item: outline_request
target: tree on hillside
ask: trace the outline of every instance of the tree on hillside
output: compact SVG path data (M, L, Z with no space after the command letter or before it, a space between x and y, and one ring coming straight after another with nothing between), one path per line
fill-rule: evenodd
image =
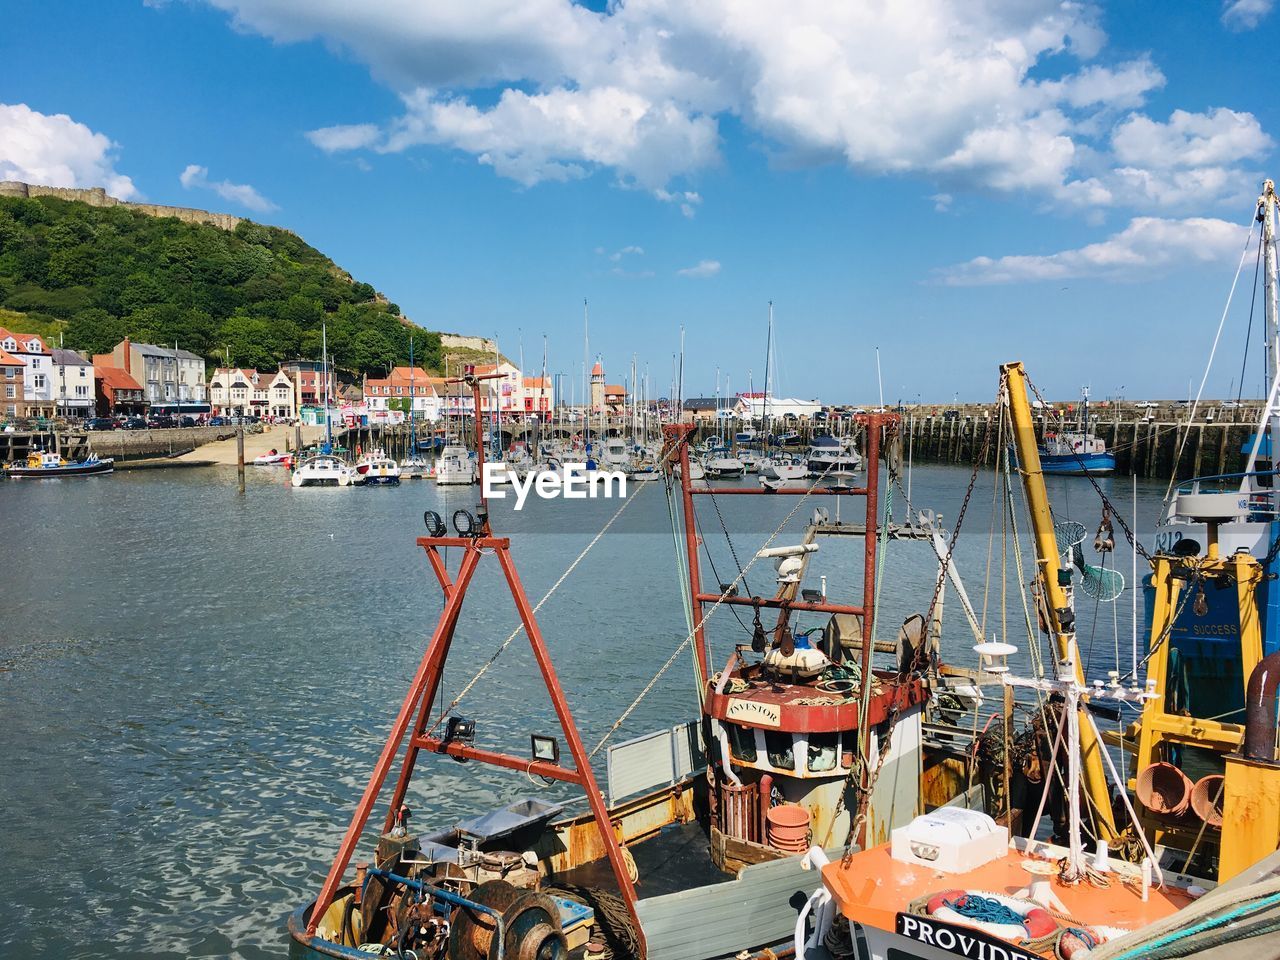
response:
M399 319L399 306L379 301L372 285L352 280L326 257L290 232L242 220L234 231L146 215L124 207L100 208L54 198L4 198L0 198L0 307L26 315L34 324L65 329L67 345L89 352L107 352L123 337L181 346L218 363L229 345L234 364L269 368L289 358L320 356L322 324L327 325L332 356L339 366L357 374L384 372L388 365L407 363L410 327ZM440 362L439 336L414 329L416 361L436 368Z

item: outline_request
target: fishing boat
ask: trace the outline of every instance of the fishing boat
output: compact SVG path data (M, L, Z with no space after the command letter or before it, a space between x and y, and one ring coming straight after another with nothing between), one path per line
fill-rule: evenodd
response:
M329 486L346 487L354 485L361 481L359 476L352 467L333 454L320 454L303 459L295 468L291 478L291 485L296 488L309 487L325 487Z
M360 483L367 486L389 486L398 485L401 480L401 472L400 467L395 460L387 456L380 451L375 451L375 453L366 457L355 467Z
M82 460L68 461L55 452L43 451L32 451L25 461L17 461L3 466L4 475L14 479L45 479L106 474L113 472L115 461L111 458L101 458L92 453Z
M1082 476L1088 474L1100 475L1112 473L1116 467L1115 455L1107 451L1105 441L1090 432L1089 426L1088 403L1089 394L1087 386L1083 391L1077 430L1047 433L1039 452L1043 470L1046 474Z
M809 474L814 477L843 478L852 477L858 474L862 464L862 458L847 439L843 439L828 435L814 438L807 453L806 464Z
M1046 673L1020 678L1007 665L1017 646L994 639L975 645L986 681L1006 690L1034 692L1050 749L1021 752L1005 734L1006 772L1016 751L1022 772L1034 769L1044 786L1033 815L1008 803L1002 823L973 810L936 809L893 831L886 841L832 859L815 847L805 857L822 875L797 925L793 947L797 959L854 956L864 960L1032 960L1124 960L1200 956L1276 956L1280 925L1280 755L1277 740L1277 691L1280 686L1280 651L1268 650L1261 627L1264 565L1247 551L1224 553L1218 528L1234 516L1234 496L1191 494L1183 498L1182 513L1206 525L1208 536L1198 549L1150 556L1147 654L1125 674L1087 680L1075 628L1074 591L1097 589L1098 569L1075 581L1048 504L1022 364L1002 367L1002 392L1016 446L1016 461L1004 468L1021 476L1035 543L1036 562L1031 597L1039 616L1022 615L1033 646L1045 635L1055 648ZM1201 619L1209 614L1206 589L1222 594L1225 622L1178 624L1186 605ZM1108 737L1098 718L1120 715L1119 706L1138 718ZM1060 804L1051 838L1038 829L1051 794ZM1105 500L1098 546L1107 551L1111 509ZM1121 773L1106 746L1118 748L1130 760L1127 775Z
M436 471L435 480L438 485L469 485L475 483L477 476L476 464L464 446L452 442L442 448L436 462Z
M758 451L751 449L741 449L737 451L737 459L742 463L745 474L757 474L760 468L761 462L764 459Z
M631 712L625 712L588 754L513 559L511 541L492 532L483 492L477 513L456 511L451 535L442 517L427 511L425 535L417 540L443 593L444 608L317 897L294 911L287 922L296 958L355 957L391 953L427 960L560 960L607 955L648 960L773 957L792 940L807 884L800 861L811 840L836 849L851 833L875 838L911 820L923 782L931 805L970 799L969 750L961 726L927 734L924 715L946 680L924 675L931 641L940 625L942 587L954 570L949 548L936 530L920 537L938 553L938 584L923 614L910 617L888 648L893 664L876 666L876 576L882 540L877 457L882 435L896 434L896 416L871 415L865 419L869 463L866 489L810 487L799 495L863 497L860 527L828 523L819 509L799 542L780 542L786 518L730 584L708 585L700 548L699 497L760 494L754 489L696 487L690 480L689 425L667 425L664 459L678 461L683 483L669 487L673 537L683 547L688 634L648 688L691 646L698 688L691 720L610 747L606 755L605 795L591 762ZM477 729L486 718L457 710L467 691L518 635L528 641L557 718L559 731L531 730L527 755L480 747ZM436 825L419 825L405 805L415 770L434 755L471 763L463 772L500 767L527 778L568 783L585 794L585 812L528 796L459 820L453 810ZM465 598L483 561L498 564L519 616L517 627L480 672L447 704L442 679ZM849 541L855 533L867 572L858 603L839 602L804 584L810 557ZM724 608L748 612L752 642L738 645L716 670L705 623ZM776 585L771 594L744 596L747 571L772 562ZM377 808L380 814L370 859L353 862ZM478 399L481 377L466 376Z

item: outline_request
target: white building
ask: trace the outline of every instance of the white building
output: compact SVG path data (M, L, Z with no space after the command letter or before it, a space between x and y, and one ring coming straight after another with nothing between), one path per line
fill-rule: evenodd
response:
M252 368L218 368L208 383L210 405L216 414L230 416L254 415L279 419L293 419L297 414L295 385L286 372L279 370L273 374L260 372Z
M784 419L789 417L799 420L812 420L823 409L819 400L806 400L768 396L763 393L738 394L732 408L733 416L746 421L760 421L767 415L771 421Z
M438 389L444 387L444 378L430 376L424 369L399 366L392 369L387 378L366 378L363 387L364 402L371 419L381 419L396 411L406 416L411 408L415 420L433 422L440 418L442 410L441 400Z
M95 409L95 388L94 371L92 363L74 351L55 347L51 352L53 390L56 409L59 415L82 418L92 417Z
M23 380L25 415L29 417L51 417L55 415L55 395L54 391L52 354L40 336L29 334L16 334L0 326L0 348L24 364ZM92 379L90 385L90 395L92 398Z

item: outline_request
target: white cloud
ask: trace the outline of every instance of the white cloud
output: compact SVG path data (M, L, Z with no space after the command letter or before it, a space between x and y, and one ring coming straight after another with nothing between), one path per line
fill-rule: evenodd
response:
M1247 228L1223 220L1202 218L1174 219L1140 217L1133 219L1125 229L1105 240L1082 247L1046 255L1016 255L997 258L980 257L940 272L940 278L945 284L959 286L1001 284L1068 279L1078 277L1129 278L1138 273L1182 264L1215 262L1239 256Z
M219 181L209 181L207 168L192 163L186 167L180 175L180 182L185 189L209 189L224 199L257 212L270 212L278 209L277 205L261 195L254 187L246 184L236 184L225 180Z
M1155 169L1181 167L1188 168L1212 167L1261 156L1273 145L1253 115L1220 107L1205 113L1193 113L1175 109L1167 123L1161 123L1140 115L1133 115L1117 126L1112 135L1112 144L1117 160L1124 165Z
M666 203L676 203L684 216L691 219L695 216L697 206L702 203L702 196L696 191L678 191L672 192L661 188L653 190L653 195L659 200Z
M677 270L677 275L682 277L698 279L707 278L717 275L721 268L721 263L716 260L705 259L693 266Z
M632 255L642 256L645 252L642 247L635 245L628 245L616 251L609 255L609 259L615 263L621 261L625 256Z
M1273 0L1224 0L1223 4L1222 21L1228 28L1237 31L1253 30L1269 14L1273 6Z
M380 130L376 124L337 125L313 130L306 133L307 138L316 146L327 153L358 149L373 146L380 138Z
M42 185L80 188L102 186L111 195L121 199L136 197L138 192L131 179L115 170L115 144L105 135L94 131L64 114L43 114L23 104L0 104L0 180L16 180Z
M285 42L321 38L359 58L404 100L403 115L380 123L321 128L308 135L322 150L367 149L395 152L426 144L458 149L522 185L582 178L602 169L693 216L702 196L681 184L720 162L720 122L729 118L787 165L838 162L860 175L922 176L947 193L975 190L1028 194L1069 207L1129 206L1159 208L1162 195L1148 191L1126 195L1127 180L1111 176L1115 167L1153 168L1110 158L1111 132L1122 115L1139 109L1166 76L1148 57L1104 60L1106 41L1094 3L1057 0L927 0L877 4L800 0L781 5L769 0L630 0L595 11L571 0L449 0L420 4L383 0L354 4L336 0L205 0L233 15L236 25ZM1235 157L1215 164L1234 172Z
M954 199L951 194L943 193L939 193L929 197L934 203L934 210L939 213L944 213L949 211Z

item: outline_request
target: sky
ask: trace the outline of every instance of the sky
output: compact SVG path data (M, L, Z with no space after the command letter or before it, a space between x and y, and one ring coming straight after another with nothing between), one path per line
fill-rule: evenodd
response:
M633 357L653 396L668 395L684 329L685 396L735 393L764 383L769 301L774 311L774 393L840 403L977 401L994 397L1000 362L1023 359L1033 380L1054 397L1184 397L1198 385L1240 263L1244 263L1205 392L1236 393L1248 336L1255 253L1248 240L1261 180L1277 171L1275 44L1280 28L1274 0L1084 3L1043 0L726 0L571 3L566 0L45 0L8 5L0 41L0 179L105 188L118 197L229 212L288 228L400 304L408 317L430 329L496 337L503 351L537 372L546 342L548 372L579 383L585 348L615 383L629 378ZM1244 377L1246 397L1262 393L1263 361L1255 342Z

